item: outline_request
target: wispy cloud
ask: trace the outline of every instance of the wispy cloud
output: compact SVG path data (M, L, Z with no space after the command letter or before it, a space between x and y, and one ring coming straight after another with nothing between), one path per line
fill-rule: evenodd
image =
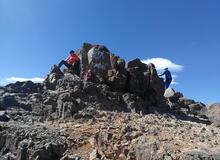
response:
M165 68L169 68L170 71L174 72L178 72L183 70L184 66L177 64L168 59L164 58L149 58L151 59L142 60L142 62L147 64L152 63L154 64L157 70L163 70Z
M164 69L165 68L170 68L168 69L172 72L176 72L177 73L183 70L184 66L183 66L179 64L177 64L168 59L164 58L149 58L151 59L146 59L141 61L146 64L153 63L155 66L158 72L162 72ZM177 74L173 74L172 77L173 77L173 81L170 83L174 85L179 84L176 80L177 76Z
M179 83L180 82L176 82L177 75L173 74L175 75L172 75L172 80L171 84L174 85L178 85Z
M22 82L23 81L28 81L29 80L33 82L38 83L42 82L44 79L39 77L28 78L18 77L8 77L4 78L0 78L0 85L3 85L1 86L6 85L10 83L13 83L18 81Z

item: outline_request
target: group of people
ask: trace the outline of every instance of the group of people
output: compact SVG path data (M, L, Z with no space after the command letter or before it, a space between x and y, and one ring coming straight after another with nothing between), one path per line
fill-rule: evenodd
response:
M63 60L59 63L58 67L61 68L62 65L64 65L68 68L74 70L77 75L80 75L80 59L78 54L76 54L72 49L69 53L69 56L65 59L67 60ZM166 90L170 85L172 81L172 77L171 72L167 69L169 68L165 68L163 73L158 76L162 76L164 75L165 77L164 84ZM90 80L92 76L92 70L90 69L88 69L86 73L83 75L83 79L86 80Z

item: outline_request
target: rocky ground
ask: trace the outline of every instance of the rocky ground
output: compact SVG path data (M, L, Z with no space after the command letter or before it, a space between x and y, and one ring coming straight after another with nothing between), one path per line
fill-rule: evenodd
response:
M81 76L85 73L89 65L94 70L95 74L90 81L86 81L75 74L71 69L62 71L54 65L43 83L34 83L30 81L24 82L17 82L0 88L0 160L76 160L83 159L95 160L99 159L128 160L187 160L191 159L206 160L215 160L220 159L220 104L214 104L210 106L205 106L205 104L186 98L181 92L176 92L170 88L165 91L162 80L157 76L157 72L153 64L143 64L138 58L127 63L121 58L111 53L105 46L97 45L93 45L85 43L79 51L81 60Z
M177 119L174 115L168 114L150 114L144 115L133 113L120 113L105 111L94 111L88 112L86 117L82 111L80 118L73 121L66 121L64 120L39 122L37 117L27 112L16 113L19 117L9 112L7 114L11 119L10 121L1 123L1 139L0 143L2 148L1 152L2 156L1 159L60 159L64 160L73 159L119 159L124 160L128 159L132 160L137 159L141 160L148 159L164 159L168 160L177 159L220 159L220 129L213 125Z

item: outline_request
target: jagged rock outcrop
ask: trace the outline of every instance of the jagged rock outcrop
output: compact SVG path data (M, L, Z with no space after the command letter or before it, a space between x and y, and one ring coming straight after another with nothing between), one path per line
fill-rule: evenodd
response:
M177 159L217 159L220 154L219 146L220 142L219 116L220 112L220 104L214 104L207 108L204 104L185 97L182 93L174 91L171 87L165 91L162 80L158 76L154 64L144 64L138 59L131 60L127 63L120 57L112 53L104 45L93 45L85 42L78 52L81 60L80 76L74 74L71 70L66 69L62 72L55 64L51 69L43 83L34 83L30 81L24 82L17 82L0 88L0 159L7 160L61 160L94 159L145 160L164 159L168 160ZM90 80L86 81L82 78L88 69L92 69L94 73L94 77Z
M135 111L147 113L149 107L153 108L152 106L158 107L158 106L162 107L164 88L163 82L158 76L154 64L149 64L147 65L143 63L138 59L132 60L125 65L125 61L121 58L112 54L104 45L92 45L85 42L79 52L81 59L81 76L89 67L94 72L94 79L90 82L85 82L79 77L66 70L63 74L56 65L52 67L51 71L43 83L44 89L56 90L57 94L53 101L53 107L55 101L58 100L56 105L58 117L71 117L78 111L87 107L92 106L98 109L122 111L128 112L129 111ZM61 100L59 97L65 93L71 95L67 100ZM127 97L138 97L136 98L124 98L123 93L131 94L135 94Z
M220 126L220 103L217 103L210 105L206 111L205 114L212 123L216 126Z
M53 89L51 90L55 89L56 85L57 85L57 81L63 77L64 75L62 71L61 73L61 71L55 64L51 69L50 73L48 74L44 82L43 83L44 87L45 85L45 89Z
M179 92L175 92L174 89L170 88L168 89L167 89L164 95L166 97L167 101L167 103L171 109L180 113L182 113L186 115L192 116L200 118L203 118L207 120L206 112L207 108L206 108L205 104L204 104L200 102L195 102L194 100L190 99L187 98L183 96L183 94Z
M87 67L91 68L95 74L94 77L94 82L101 83L106 81L107 79L108 70L109 70L111 66L110 59L110 55L109 51L105 46L95 45L88 51L88 65Z

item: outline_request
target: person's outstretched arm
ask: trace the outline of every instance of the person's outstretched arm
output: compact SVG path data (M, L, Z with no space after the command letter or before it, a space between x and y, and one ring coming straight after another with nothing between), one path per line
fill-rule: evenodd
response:
M165 72L164 72L161 74L157 76L161 76L165 75Z

